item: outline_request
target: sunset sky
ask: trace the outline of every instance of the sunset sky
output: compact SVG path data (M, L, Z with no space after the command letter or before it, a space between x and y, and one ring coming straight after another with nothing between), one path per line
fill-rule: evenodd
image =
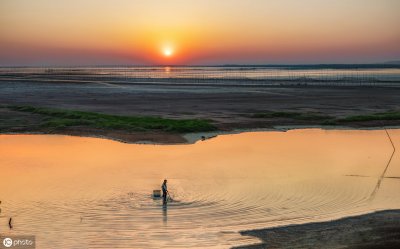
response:
M400 1L396 0L203 0L109 0L0 0L0 65L114 65L123 64L142 65L185 64L189 65L220 64L270 64L283 63L288 64L311 63L373 63L400 59Z

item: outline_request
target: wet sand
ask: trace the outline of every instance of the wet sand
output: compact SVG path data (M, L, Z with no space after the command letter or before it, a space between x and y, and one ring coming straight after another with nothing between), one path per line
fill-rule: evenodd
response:
M11 105L26 105L97 112L109 114L157 116L168 118L196 118L211 119L220 131L231 131L237 129L272 128L279 126L291 126L295 125L308 126L320 125L320 120L296 120L288 118L277 117L272 119L248 117L256 113L271 111L314 113L341 118L349 116L396 110L400 109L400 88L392 87L353 87L289 86L285 87L267 86L207 86L163 84L118 83L113 81L83 82L43 81L39 80L21 79L16 80L2 77L0 81L0 106ZM89 136L108 137L121 141L129 142L148 141L163 143L182 143L186 141L181 135L145 132L135 133L128 133L120 131L88 130L79 128L62 131L35 130L35 133L51 134L56 133ZM29 129L24 129L24 124L33 124L38 117L34 115L23 114L0 108L0 122L5 123L16 119L20 125L6 131L0 129L2 133L18 133L29 132ZM345 124L351 127L380 127L384 123L377 121L361 122L354 122ZM400 125L400 120L392 120L383 122L388 126Z
M387 210L359 216L344 218L330 222L312 223L301 225L295 225L259 230L241 232L242 235L258 237L263 243L248 246L236 247L236 249L287 248L295 249L296 248L317 248L334 249L338 248L365 249L391 249L400 248L400 210Z

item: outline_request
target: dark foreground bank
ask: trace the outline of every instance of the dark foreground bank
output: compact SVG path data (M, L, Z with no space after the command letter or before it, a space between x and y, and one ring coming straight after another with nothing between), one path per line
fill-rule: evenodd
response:
M400 248L400 210L387 210L359 216L345 218L328 222L313 223L301 225L295 225L273 228L240 232L242 235L253 236L261 239L262 243L248 246L236 247L235 249L286 248L315 248L334 249L338 248L359 249L391 249Z

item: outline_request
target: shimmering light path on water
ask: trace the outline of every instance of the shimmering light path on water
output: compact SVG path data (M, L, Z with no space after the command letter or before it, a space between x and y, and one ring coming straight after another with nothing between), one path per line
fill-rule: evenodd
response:
M391 155L392 148L384 130L363 131L355 130L332 130L307 129L284 132L257 132L228 135L190 145L144 145L124 144L109 140L63 136L31 135L0 135L0 168L1 172L0 191L2 213L0 218L1 230L11 234L37 235L38 248L221 248L257 242L252 238L243 237L236 233L240 230L325 220L383 209L400 208L400 179L400 157L395 154L376 193L371 197ZM168 178L170 191L175 201L164 208L160 200L150 198L152 190L159 188L164 178ZM400 144L400 130L388 130L395 144ZM9 231L6 225L8 217L13 217L14 229Z

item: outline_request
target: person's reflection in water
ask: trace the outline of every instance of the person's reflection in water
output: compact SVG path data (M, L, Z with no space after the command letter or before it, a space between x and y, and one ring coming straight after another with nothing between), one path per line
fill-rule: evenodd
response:
M163 194L163 205L162 209L163 213L163 220L164 224L167 223L167 198L168 194L167 185L167 180L165 179L161 187Z
M162 208L163 217L163 221L165 225L166 224L168 219L167 212L167 206L165 203Z

